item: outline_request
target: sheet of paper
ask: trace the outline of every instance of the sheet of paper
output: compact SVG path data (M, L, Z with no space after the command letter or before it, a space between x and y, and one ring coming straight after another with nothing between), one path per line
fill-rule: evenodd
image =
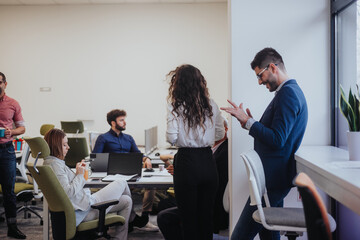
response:
M155 176L172 176L165 168L163 171L159 171L157 168L154 172L150 173L151 174ZM142 173L145 174L145 173L146 172Z
M152 172L147 172L144 170L143 169L142 176L146 175L157 176L164 176L171 177L172 175L165 169L161 171L160 172L159 168L152 168L155 170Z
M116 174L114 175L108 175L101 180L104 181L114 181L118 179L122 179L126 181L130 180L133 177L137 175L138 174L130 175L124 175L120 174Z

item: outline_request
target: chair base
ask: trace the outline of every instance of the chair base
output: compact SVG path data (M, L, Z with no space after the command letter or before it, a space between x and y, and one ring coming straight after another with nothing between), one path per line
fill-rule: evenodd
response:
M17 213L24 212L24 219L28 219L30 216L30 212L36 215L40 220L40 225L43 225L43 219L41 215L37 212L35 211L42 211L43 209L39 207L31 206L29 206L26 202L26 204L22 206L17 208ZM6 214L4 213L6 212L2 212L1 214L0 212L0 222L5 221L5 218L1 217Z
M38 211L42 211L42 208L31 206L25 206L27 205L23 206L17 209L17 213L24 212L24 219L28 219L28 218L30 215L29 211L30 212L36 215L40 220L40 225L43 225L43 219L41 215L37 212L36 213L36 209Z
M102 234L95 232L97 231L92 230L81 232L77 232L77 233L74 239L79 240L97 239L100 238L111 239L112 237L107 233L108 231L108 227L105 227L104 232Z
M281 231L280 234L285 236L289 239L287 240L296 240L296 238L303 235L301 231L300 233L298 232L287 231L285 232Z

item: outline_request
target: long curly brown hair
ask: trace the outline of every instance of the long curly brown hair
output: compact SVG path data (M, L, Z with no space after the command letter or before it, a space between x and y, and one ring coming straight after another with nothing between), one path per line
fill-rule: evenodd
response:
M213 115L212 108L210 104L209 94L206 81L199 69L191 65L186 64L178 67L174 70L169 72L168 77L170 77L170 82L168 100L171 104L173 108L172 112L183 116L188 125L189 129L199 126L205 130L205 126L204 124L207 116L211 119Z

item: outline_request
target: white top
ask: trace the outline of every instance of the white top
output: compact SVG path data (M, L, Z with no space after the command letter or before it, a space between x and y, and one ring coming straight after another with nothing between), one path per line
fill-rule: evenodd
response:
M212 119L208 118L205 121L205 129L203 129L199 126L195 129L188 130L187 122L184 122L184 119L182 115L178 116L175 116L175 113L172 113L173 107L168 103L167 122L167 129L166 136L167 140L170 144L175 145L179 147L193 147L191 148L208 147L213 146L214 142L223 138L225 135L224 121L221 115L219 108L215 102L210 98L210 103L212 107L213 114Z

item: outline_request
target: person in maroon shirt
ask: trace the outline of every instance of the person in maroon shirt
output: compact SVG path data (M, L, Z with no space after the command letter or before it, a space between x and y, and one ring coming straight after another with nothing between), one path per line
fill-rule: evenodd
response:
M7 86L6 76L0 72L0 127L5 128L5 133L3 137L0 137L0 183L2 188L4 201L3 203L8 229L7 236L19 239L25 239L26 237L18 228L16 222L16 196L14 192L14 188L16 175L16 158L13 144L12 143L12 137L18 135L23 134L25 131L24 121L21 113L21 109L19 103L5 94L5 90ZM15 124L15 128L13 130L13 124Z

